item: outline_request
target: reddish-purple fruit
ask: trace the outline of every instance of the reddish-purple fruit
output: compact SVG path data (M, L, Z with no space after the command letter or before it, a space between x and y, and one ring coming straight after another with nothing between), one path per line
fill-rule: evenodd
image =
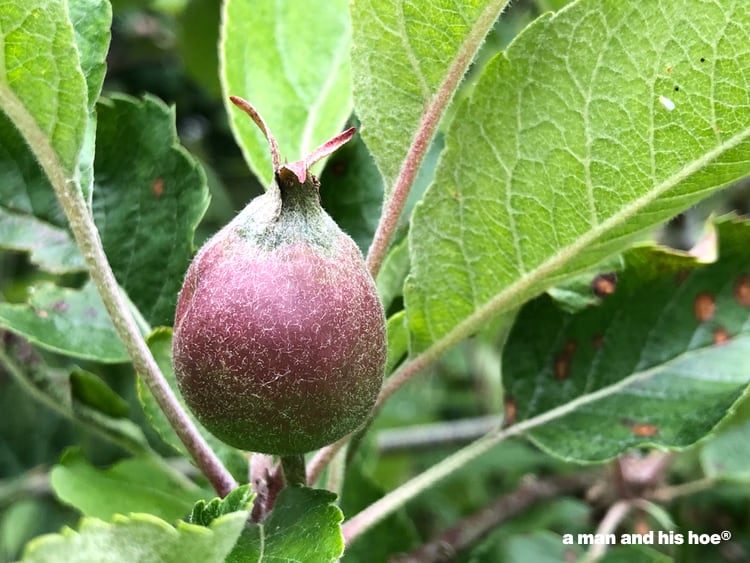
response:
M258 197L201 248L189 268L178 300L173 339L173 364L179 388L190 409L207 429L226 443L245 450L282 455L304 453L330 443L357 429L367 418L381 386L386 356L385 317L372 279L354 242L342 231L320 206L317 179L309 173L309 167L352 137L353 129L342 133L299 162L281 165L275 141L255 110L242 99L231 99L251 116L269 140L276 175L267 193Z

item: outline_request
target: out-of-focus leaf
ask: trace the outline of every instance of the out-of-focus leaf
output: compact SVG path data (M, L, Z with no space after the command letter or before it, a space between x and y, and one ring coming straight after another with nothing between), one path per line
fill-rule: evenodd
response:
M76 508L84 515L108 520L116 514L127 514L133 512L144 512L169 521L180 518L189 512L196 501L206 494L203 490L183 476L168 468L164 462L155 457L136 457L121 461L107 469L100 469L93 466L78 449L71 449L64 454L59 464L52 469L50 476L51 484L58 498Z
M29 253L31 262L43 270L51 273L58 274L81 271L85 271L85 264L78 248L67 230L61 228L26 214L12 212L0 206L0 248Z
M196 426L213 450L222 460L229 470L236 478L244 480L247 475L247 460L245 455L240 451L220 441L204 428L192 415L184 403L178 389L172 366L171 356L172 344L172 330L168 328L161 328L155 330L147 339L149 347L167 381ZM149 422L165 442L188 457L188 453L161 409L139 375L138 380L138 395L144 411Z
M313 563L326 563L335 561L343 554L344 544L339 525L343 519L342 511L335 505L336 495L326 490L318 490L297 486L282 488L272 511L261 524L247 526L232 552L227 559L227 563L287 561L301 561Z
M506 346L503 359L505 387L517 406L518 421L557 411L548 422L528 432L532 440L549 452L566 459L601 461L617 456L631 447L684 448L710 433L746 389L750 374L746 359L750 353L750 239L750 223L726 221L719 224L720 261L702 266L692 257L644 247L627 252L626 265L615 290L602 304L574 315L563 313L548 296L539 297L521 309Z
M129 358L106 311L99 295L92 283L88 282L80 289L62 288L50 283L44 283L34 288L27 304L0 303L0 327L23 336L35 344L49 350L74 357L108 363L126 362Z
M232 129L251 169L267 186L270 182L273 172L267 141L252 120L228 101L229 94L244 97L257 108L278 141L281 152L289 161L297 161L342 129L352 110L349 62L350 26L346 0L319 0L304 2L284 0L229 0L224 4L222 35L220 43L220 70L223 90Z
M214 0L191 0L178 17L177 39L181 58L184 62L186 71L214 96L218 98L221 94L221 87L217 71L219 64L217 45L219 38L221 3Z
M147 97L141 102L126 96L117 96L99 103L95 179L96 187L93 197L94 219L100 231L101 239L117 280L149 323L155 326L170 325L173 321L177 297L183 278L193 254L193 237L195 229L208 205L208 194L203 171L197 163L178 143L174 123L174 112L155 98ZM124 146L128 151L128 158L123 158Z
M383 188L381 177L368 150L360 136L356 136L334 153L329 159L321 177L320 197L322 205L344 231L352 237L364 254L370 244L379 220L382 208Z
M750 19L745 0L706 3L701 0L677 0L667 3L593 2L582 0L555 14L539 18L486 66L467 103L461 105L446 134L446 145L432 184L414 214L409 234L412 267L405 294L410 332L417 351L445 338L441 345L456 343L491 319L518 306L539 293L623 250L637 237L721 187L750 173L750 102L745 85L750 81L750 55L746 49Z
M714 436L706 443L701 452L701 463L707 476L716 479L741 482L745 483L750 482L750 440L748 440L748 432L750 432L750 421L741 425L728 428Z
M76 368L71 371L69 378L71 394L74 399L104 414L114 418L122 418L127 417L129 409L128 403L118 395L98 376L80 368Z

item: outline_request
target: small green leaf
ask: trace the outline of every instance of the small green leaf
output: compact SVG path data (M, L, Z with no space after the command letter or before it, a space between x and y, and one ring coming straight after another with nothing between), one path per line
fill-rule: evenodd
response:
M248 512L239 510L213 521L209 528L180 522L174 528L163 520L149 514L132 514L128 516L115 515L110 523L94 518L83 518L77 531L67 528L60 534L39 536L27 545L22 562L27 563L49 563L55 561L70 563L101 563L105 555L108 561L131 562L184 563L190 561L205 563L223 563L235 544L246 522Z
M99 295L92 283L88 282L80 289L62 288L50 283L45 283L35 288L27 304L0 303L0 327L24 336L35 344L49 350L74 357L108 363L126 362L129 358L106 311Z
M69 375L71 394L73 399L90 407L108 416L115 418L124 418L128 416L129 410L129 404L117 394L97 375L80 368L74 368Z
M719 223L721 258L713 265L700 265L693 257L642 247L626 253L626 266L613 293L598 307L591 307L573 316L563 312L545 294L521 308L503 355L503 379L509 396L516 402L519 421L547 414L550 420L526 434L546 451L565 459L593 462L608 460L633 447L685 448L710 433L744 392L750 379L745 359L750 353L750 260L746 252L750 244L750 224L743 222Z
M64 172L73 177L84 138L87 121L87 86L80 67L73 27L68 18L66 1L60 0L26 0L22 2L6 2L0 12L0 42L4 47L0 54L0 105L35 151L51 149L47 156L56 159ZM57 166L47 161L44 165Z
M265 562L282 561L313 563L326 563L335 561L343 554L344 544L340 529L343 514L335 504L336 495L328 491L296 486L284 488L279 495L272 511L262 524L247 526L232 552L227 559L227 563L239 563L247 561Z
M43 270L55 274L85 271L85 264L79 251L68 231L27 214L11 212L0 205L0 249L29 252L31 262Z
M114 514L127 514L131 512L144 512L171 521L182 517L189 512L196 501L204 496L205 492L185 477L168 468L163 461L155 457L135 457L121 461L107 469L99 469L91 465L80 450L73 449L65 452L59 464L52 469L50 476L51 484L58 498L76 508L84 515L109 520Z
M241 451L222 442L205 429L194 417L183 401L178 389L172 366L172 330L168 328L158 328L146 340L159 367L170 386L205 439L235 477L241 479L246 479L247 471L247 458ZM188 457L187 451L140 376L138 376L138 396L144 411L149 422L165 442Z
M187 519L187 522L198 525L207 526L214 520L226 514L237 511L251 509L254 495L249 485L243 485L233 490L224 498L214 498L209 501L201 500L196 503Z
M514 308L543 291L623 250L635 238L721 187L750 173L750 106L746 86L750 79L750 55L746 49L750 15L744 0L709 3L698 0L642 3L580 0L554 15L543 16L518 36L507 50L488 63L469 99L459 109L446 135L446 146L432 184L414 214L409 233L413 266L406 287L407 316L416 351L444 338L455 344L475 331L489 319ZM660 95L676 106L661 103Z
M99 103L95 178L96 188L93 195L94 219L99 229L106 253L118 281L151 325L172 325L178 291L193 254L193 237L195 229L208 206L208 194L204 174L200 166L178 143L174 122L174 112L155 98L147 97L141 102L126 96L117 96ZM128 158L123 158L123 147L128 147Z
M706 476L716 479L746 483L750 482L750 442L747 437L750 430L750 422L746 422L742 425L729 428L711 438L701 450L701 462Z
M437 123L483 40L507 2L503 0L485 0L429 2L415 2L356 0L352 5L352 77L356 111L363 124L362 134L385 180L386 194L390 192L417 131L424 128L426 120L432 121L433 136Z
M229 103L228 95L244 97L257 108L278 141L281 152L290 161L298 160L342 129L352 111L349 62L350 26L346 0L317 0L313 2L294 2L286 0L228 0L224 7L222 34L220 43L221 79L231 126L251 169L267 186L270 182L273 172L267 141L249 117Z

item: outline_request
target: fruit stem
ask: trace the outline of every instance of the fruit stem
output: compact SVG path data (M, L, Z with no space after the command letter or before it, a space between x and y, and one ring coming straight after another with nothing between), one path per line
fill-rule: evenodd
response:
M303 454L294 454L292 455L281 456L280 460L287 486L299 485L303 486L307 484L305 459Z

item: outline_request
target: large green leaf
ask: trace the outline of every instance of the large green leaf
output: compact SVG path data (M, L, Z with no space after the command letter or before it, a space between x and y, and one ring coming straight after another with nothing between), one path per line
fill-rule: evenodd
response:
M344 544L340 529L343 514L335 504L336 495L328 491L296 486L284 488L280 493L272 511L261 524L246 527L233 551L227 559L228 563L285 561L292 562L326 563L335 561L343 554Z
M108 259L119 282L151 325L172 325L176 301L183 277L193 254L193 233L208 204L208 194L204 173L198 164L178 143L174 123L174 112L152 96L139 101L123 96L116 96L99 104L95 177L96 188L93 197L94 215ZM123 158L123 147L127 147L129 158Z
M506 0L487 0L423 2L357 0L352 3L352 76L355 107L363 126L362 134L385 180L386 194L390 191L406 157L415 134L430 131L420 144L426 149L435 133L438 121L487 33L506 4Z
M245 479L247 474L247 459L241 451L226 444L212 435L192 415L182 399L178 389L172 365L172 331L168 328L161 328L155 330L147 339L149 347L159 367L173 391L194 423L213 450L221 459L233 475L239 479ZM138 380L138 396L148 421L166 443L188 457L188 453L158 404L139 375Z
M505 54L497 55L486 67L469 101L461 106L446 137L446 148L432 184L414 215L411 231L412 272L406 291L409 324L417 350L449 334L443 345L457 342L494 315L507 311L566 277L582 271L626 246L633 237L665 220L720 187L750 172L750 99L746 86L750 78L750 13L744 0L709 3L698 0L641 3L579 0L553 16L543 16L516 38Z
M720 261L703 267L692 258L646 248L629 251L616 290L599 305L573 315L561 311L547 294L522 307L506 345L503 360L506 393L516 404L519 423L558 409L553 421L532 430L527 435L545 450L563 458L594 462L608 459L636 446L687 447L708 434L744 392L750 379L750 368L746 360L750 349L750 223L720 223Z
M81 290L59 287L48 282L34 288L27 304L0 303L0 327L23 336L35 344L52 351L80 358L109 363L127 362L129 358L105 309L100 297L92 283L88 281Z
M157 457L140 456L124 460L107 469L99 469L93 466L78 449L66 451L59 464L54 467L50 474L50 482L58 498L76 508L84 515L108 520L116 514L127 514L131 512L144 512L169 521L180 518L189 513L195 502L206 494L199 487L169 467Z
M240 535L248 515L248 511L236 511L214 520L208 528L179 521L175 528L163 520L149 514L133 514L127 516L115 515L110 523L94 518L83 518L77 531L67 528L60 534L39 536L27 545L22 561L26 563L49 563L55 561L70 563L99 563L103 561L132 562L184 563L190 561L205 563L223 563Z
M228 0L224 8L222 34L220 43L221 77L224 94L244 97L257 108L278 140L282 154L292 162L306 155L341 129L350 115L352 107L349 62L350 26L346 0L317 0L313 2L294 2L286 0ZM273 171L267 141L249 117L231 105L227 100L230 123L251 170L266 184L270 183Z
M80 67L73 27L68 17L67 4L62 0L7 0L0 10L0 88L0 106L34 148L44 153L44 167L59 165L69 178L74 176L87 122L87 86Z

